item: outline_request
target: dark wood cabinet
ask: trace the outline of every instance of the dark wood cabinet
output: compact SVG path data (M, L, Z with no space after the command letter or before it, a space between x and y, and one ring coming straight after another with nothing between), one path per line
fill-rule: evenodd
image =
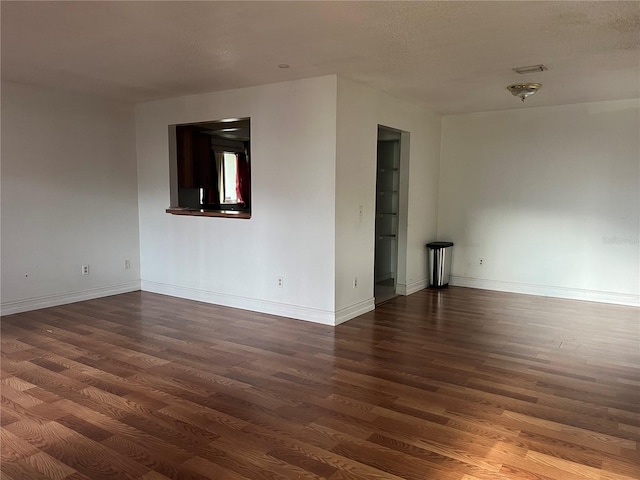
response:
M201 132L190 126L178 126L176 129L177 153L180 160L178 163L178 184L179 188L211 188L216 186L217 178L215 164L215 159L211 145L211 136Z

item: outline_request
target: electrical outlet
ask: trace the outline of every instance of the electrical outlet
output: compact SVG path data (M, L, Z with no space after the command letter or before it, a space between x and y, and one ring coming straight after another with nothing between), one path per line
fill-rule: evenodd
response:
M479 260L479 265L482 265L480 266L484 265L484 258L481 257Z
M81 270L82 275L89 275L90 273L90 269L88 264L86 265L82 265Z
M363 205L359 205L358 216L359 222L361 223L363 219L364 209Z
M124 265L125 270L130 270L131 268L131 261L129 260L125 260Z
M353 287L354 289L358 287L358 278L357 276L353 278Z
M283 287L283 277L278 277L277 280L277 286L281 288Z

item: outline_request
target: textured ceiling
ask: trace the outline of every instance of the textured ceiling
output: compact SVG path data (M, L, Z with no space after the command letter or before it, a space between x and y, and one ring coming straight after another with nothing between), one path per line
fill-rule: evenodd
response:
M1 2L2 79L86 92L133 102L209 92L330 74L341 75L447 114L640 97L640 2L558 2L530 1L482 2L141 2ZM504 88L509 84L523 81L542 82L542 90L523 105ZM550 71L518 76L512 67L544 63ZM277 68L282 62L291 65L288 69Z

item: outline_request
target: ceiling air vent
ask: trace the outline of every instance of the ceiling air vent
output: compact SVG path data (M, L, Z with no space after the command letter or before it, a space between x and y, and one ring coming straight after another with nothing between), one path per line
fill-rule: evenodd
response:
M519 74L525 74L545 71L549 69L545 66L541 64L538 65L528 66L513 68L513 71L517 72Z

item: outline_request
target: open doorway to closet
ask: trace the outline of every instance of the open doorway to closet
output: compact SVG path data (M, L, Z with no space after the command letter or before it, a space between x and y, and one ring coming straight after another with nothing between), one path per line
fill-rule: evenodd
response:
M378 126L377 153L376 206L375 236L374 283L374 296L376 305L396 296L398 272L398 255L400 196L400 188L401 132L387 127Z

